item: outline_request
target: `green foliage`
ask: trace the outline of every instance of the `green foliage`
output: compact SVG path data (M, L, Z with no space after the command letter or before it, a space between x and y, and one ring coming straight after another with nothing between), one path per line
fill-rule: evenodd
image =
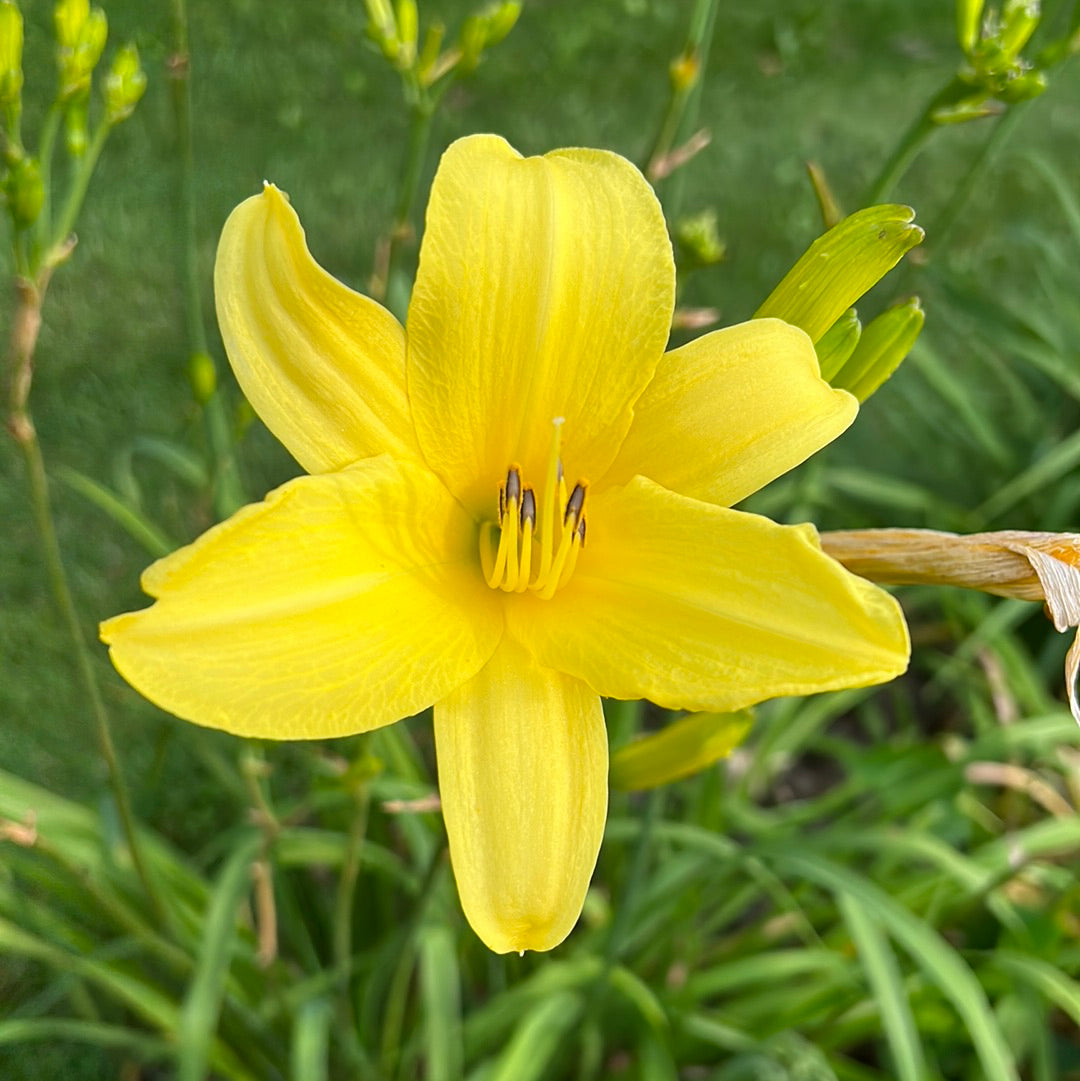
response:
M118 799L93 760L88 704L49 606L20 461L0 454L0 516L7 525L0 580L0 1076L88 1081L138 1069L148 1077L267 1079L764 1079L1068 1081L1080 1075L1080 888L1077 884L1080 733L1062 705L1061 642L1034 606L912 587L902 594L916 644L913 674L889 689L765 704L744 744L723 764L644 796L615 791L602 858L579 929L552 955L498 958L484 951L459 913L438 813L427 719L336 744L254 747L165 720L106 675L105 694L131 791L142 879ZM927 228L926 262L906 263L865 299L865 331L850 306L888 267L877 264L857 291L838 289L813 330L830 379L883 339L895 339L895 302L917 291L929 318L914 352L837 445L754 498L752 506L776 517L835 526L1072 529L1080 518L1079 223L1076 71L1061 62L1028 112L1011 105L1023 52L1059 64L1075 42L1078 5L1049 6L1037 28L1026 4L1006 4L989 24L980 4L959 3L956 28L939 3L693 5L652 0L476 9L473 3L192 4L190 90L200 155L187 157L190 219L173 197L183 166L186 43L143 3L109 3L109 26L136 40L147 67L146 97L105 155L84 208L96 140L142 96L140 54L121 48L96 76L106 22L85 3L60 4L58 86L37 79L57 50L46 5L15 5L0 0L0 108L4 109L4 192L14 249L5 271L40 268L79 218L80 245L51 288L36 362L34 415L50 460L59 537L85 623L137 602L137 574L148 558L193 537L250 492L263 492L294 469L245 411L202 326L213 240L226 211L268 175L293 192L321 260L359 286L373 273L394 305L407 299L421 196L439 147L460 132L491 127L526 149L596 143L675 171L658 184L685 231L681 304L722 305L725 323L750 314L823 230L801 160L823 158L839 200L857 209L876 167ZM912 91L933 103L941 85L957 98L1014 110L995 128L963 127L905 147ZM610 728L617 745L671 718L611 704ZM699 124L715 138L684 161L678 153ZM181 275L163 235L176 228L190 260ZM913 236L901 213L892 265ZM52 152L63 121L74 157ZM41 206L23 178L38 163Z

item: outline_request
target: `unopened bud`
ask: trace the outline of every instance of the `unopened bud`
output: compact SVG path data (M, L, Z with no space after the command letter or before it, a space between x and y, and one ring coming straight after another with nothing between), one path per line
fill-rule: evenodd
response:
M464 72L472 71L477 65L486 40L484 23L481 17L473 15L466 18L462 26L459 36L459 47L461 54L460 68Z
M378 44L385 57L395 63L400 49L397 26L393 10L388 0L364 0L369 20L366 32L369 38Z
M401 68L406 69L411 68L416 58L419 27L419 16L416 0L398 0L396 17L397 27L397 37L399 45L398 54L398 63Z
M984 4L984 0L957 0L956 11L956 18L957 40L965 55L971 56L978 39Z
M60 99L65 100L88 91L92 74L102 54L107 38L108 31L105 13L99 8L89 9L88 0L60 0L55 9L55 23L58 46L57 59L60 77Z
M914 213L908 206L886 204L867 208L850 215L814 242L756 312L755 317L777 317L803 329L815 343L860 297L883 277L908 251L922 242L925 233L913 223Z
M217 388L216 375L216 367L212 358L206 352L196 352L191 356L188 366L188 378L196 402L201 405L205 405L213 396Z
M931 113L930 119L933 123L941 126L962 123L999 114L1003 108L986 92L981 92L956 102L936 109Z
M23 75L21 66L23 45L23 20L18 7L10 0L0 0L0 107L17 101L23 84Z
M693 216L682 218L677 223L675 231L677 243L685 266L692 267L701 267L718 264L726 257L726 247L718 232L716 211L712 208L708 208Z
M822 378L830 383L851 356L858 344L862 328L855 308L849 308L815 344Z
M700 75L700 62L696 51L689 49L673 59L669 67L669 76L672 87L677 93L684 92L695 85Z
M1045 74L1038 70L1029 70L1023 74L1009 80L997 95L1000 100L1008 104L1015 104L1032 99L1043 93L1047 87L1047 80Z
M109 73L106 77L104 87L106 110L106 122L111 125L121 122L129 117L146 89L147 81L145 73L142 69L136 47L132 44L127 44L119 50L113 60Z
M6 190L10 214L16 228L25 228L33 224L40 214L44 200L44 189L39 163L35 158L23 156L14 162L6 179Z
M508 0L484 14L485 26L484 48L490 48L499 43L510 33L520 16L522 5L518 0Z
M1001 15L1001 29L997 37L997 43L1002 52L1011 59L1016 57L1028 41L1038 26L1040 19L1040 5L1038 0L1006 0Z
M668 724L658 731L644 736L616 750L611 756L610 779L613 787L623 791L633 791L649 789L698 773L726 757L743 741L752 727L753 715L748 709L732 713L694 713Z
M849 390L860 402L864 401L888 379L909 353L923 326L925 317L918 298L913 298L886 311L870 322L863 331L854 350L849 358L829 381L836 388Z
M417 71L420 82L424 85L429 85L429 80L439 58L446 27L440 22L436 22L429 25L425 33L423 45L420 52L417 64Z

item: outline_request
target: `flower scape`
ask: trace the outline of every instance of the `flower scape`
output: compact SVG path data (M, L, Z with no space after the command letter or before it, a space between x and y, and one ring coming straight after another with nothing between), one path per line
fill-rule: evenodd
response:
M150 700L183 719L245 736L282 740L321 739L369 731L433 707L439 789L455 877L465 915L493 952L551 949L567 936L581 910L602 838L607 808L607 741L601 698L646 699L670 709L732 711L769 698L881 683L905 671L909 652L906 624L894 599L823 554L812 525L786 526L729 508L835 439L856 417L856 399L822 380L813 345L802 331L776 319L760 319L710 333L666 353L676 293L673 254L660 204L635 166L611 152L574 148L525 159L499 137L483 135L460 139L445 151L432 187L416 280L404 329L389 311L334 279L313 260L289 199L271 184L236 208L223 229L214 273L218 320L233 370L252 407L307 472L147 569L141 583L155 604L105 621L101 634L120 673Z

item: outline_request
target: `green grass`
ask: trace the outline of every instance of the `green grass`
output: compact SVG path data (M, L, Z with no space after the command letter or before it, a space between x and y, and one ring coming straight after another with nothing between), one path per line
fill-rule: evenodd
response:
M169 884L172 925L152 919L128 865L63 629L50 603L17 452L0 451L0 770L0 819L36 810L42 846L0 845L0 1077L115 1078L124 1062L148 1063L144 1076L255 1078L770 1078L1070 1080L1080 1077L1079 820L1055 816L1018 790L972 783L964 767L988 760L1030 770L1076 806L1078 731L1063 706L1063 642L1035 606L920 588L903 592L917 650L911 675L887 689L764 706L748 743L727 766L644 797L617 795L583 924L554 955L492 958L459 913L437 816L386 814L380 803L433 790L431 731L424 717L365 742L253 748L165 717L126 688L95 652L155 874ZM751 503L780 520L812 519L822 526L1074 529L1079 518L1080 296L1080 74L1075 63L1053 72L1049 92L1029 107L954 223L941 218L993 122L940 131L895 191L929 231L924 260L896 271L868 300L863 315L916 291L929 314L921 345L836 444ZM58 479L66 467L133 497L166 534L187 541L213 522L212 500L164 459L161 440L204 458L203 421L187 384L176 151L167 77L169 6L108 2L113 41L136 39L151 79L145 101L108 144L78 228L80 244L49 290L32 402L52 482L60 539L88 635L99 618L142 604L137 576L149 557L105 512ZM844 207L852 210L891 146L957 64L949 4L769 1L721 5L699 115L714 139L683 175L682 210L715 207L729 259L688 279L682 303L718 306L725 324L748 317L821 227L803 161L819 161ZM317 258L338 277L363 289L392 212L408 127L394 75L364 41L360 3L191 3L199 266L207 314L215 238L228 211L267 177L292 195ZM608 146L641 163L666 105L667 64L682 46L688 5L674 0L550 0L527 4L518 27L442 105L422 179L427 188L441 147L464 132L496 130L526 153L573 144ZM365 751L386 765L368 787L349 969L334 969L335 898L359 807L336 768ZM27 0L27 133L32 137L52 80L47 3ZM242 441L241 472L252 499L298 470L257 421ZM273 874L280 954L265 968L256 959L259 914L241 903L253 859ZM271 838L250 823L253 784L284 826ZM469 5L432 1L421 12L456 27Z

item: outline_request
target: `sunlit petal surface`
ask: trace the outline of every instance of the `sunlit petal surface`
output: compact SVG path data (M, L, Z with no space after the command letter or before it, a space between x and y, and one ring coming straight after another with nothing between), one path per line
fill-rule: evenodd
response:
M674 299L674 264L659 202L638 171L617 155L597 150L565 150L525 159L496 136L476 136L455 142L444 154L431 194L417 278L408 315L408 381L418 438L427 461L469 510L490 510L495 486L511 463L519 463L525 476L544 476L553 417L565 417L563 458L575 476L596 479L608 468L630 423L632 405L650 380L667 341Z
M149 699L182 718L243 735L280 739L321 738L368 730L418 712L465 682L486 662L501 634L502 618L475 565L475 527L429 471L379 457L329 476L301 478L282 487L144 572L143 589L159 599L150 609L118 616L103 625L102 636L120 673Z
M898 605L887 593L849 573L821 552L812 526L788 527L677 495L644 478L598 496L590 523L589 546L580 558L574 580L548 604L524 596L509 609L511 632L532 647L540 662L579 677L604 696L629 699L646 698L668 708L731 710L770 698L878 683L895 677L906 668L909 649L906 627Z
M384 452L403 458L418 457L405 390L405 346L403 330L391 314L374 301L351 290L324 271L310 255L298 217L281 191L268 184L262 194L242 202L231 214L221 235L215 269L215 294L221 335L241 388L263 421L309 473L327 472Z
M834 390L821 378L813 345L803 331L776 319L762 319L715 331L665 355L654 378L637 403L631 428L605 483L621 483L640 473L672 490L726 506L733 505L797 465L838 436L855 418L858 403L847 392Z
M607 810L607 741L600 699L577 679L541 667L514 644L505 642L476 677L435 707L435 729L440 791L455 876L466 917L482 939L495 952L551 949L568 934L579 915L600 844Z

